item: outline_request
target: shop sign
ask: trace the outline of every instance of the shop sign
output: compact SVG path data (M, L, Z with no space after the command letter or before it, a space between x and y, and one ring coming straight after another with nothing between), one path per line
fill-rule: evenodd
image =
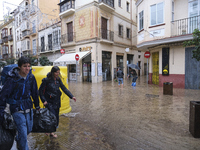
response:
M88 51L92 49L92 47L90 46L86 46L88 47L83 47L79 48L80 53L82 51Z

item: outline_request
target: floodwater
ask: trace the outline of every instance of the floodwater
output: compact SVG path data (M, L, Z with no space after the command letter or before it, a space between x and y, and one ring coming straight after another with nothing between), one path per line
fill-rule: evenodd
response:
M156 85L151 85L146 83L146 76L142 76L138 78L136 87L132 88L130 79L125 79L123 88L119 87L117 81L108 81L100 83L83 83L69 82L69 89L77 99L77 103L71 100L72 113L77 115L71 117L61 116L58 131L57 129L58 138L56 139L48 137L44 134L31 133L28 138L29 142L29 146L31 150L39 149L44 150L55 150L97 150L95 149L104 150L181 150L196 150L200 149L200 138L194 138L189 131L189 119L190 101L199 101L200 94L200 90L177 89L173 88L173 95L163 95L163 88Z

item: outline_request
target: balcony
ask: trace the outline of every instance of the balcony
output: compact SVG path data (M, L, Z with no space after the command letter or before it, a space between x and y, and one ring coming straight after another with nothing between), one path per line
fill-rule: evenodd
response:
M114 7L114 0L99 0L99 7L104 10L110 12L114 11L115 10Z
M101 37L100 38L100 42L103 42L113 44L114 42L114 32L106 29L100 29Z
M66 46L70 45L70 46L74 44L75 44L75 32L71 32L66 34L61 35L61 46Z
M22 38L25 38L30 36L30 31L26 30L28 31L23 31L22 34Z
M8 41L13 41L13 35L9 35L8 37Z
M8 37L4 38L3 39L3 43L8 43Z
M59 16L61 17L65 17L70 15L74 13L75 13L75 0L64 0L64 1L58 4L59 6L60 4L60 12Z
M29 27L29 22L27 21L23 21L21 25L21 31L30 30Z
M31 5L30 8L30 15L32 15L36 14L36 9L34 5Z
M200 15L198 16L196 16L188 18L178 20L174 21L171 22L172 27L171 34L172 37L175 36L185 35L192 34L195 28L196 29L200 29Z
M3 39L0 39L0 43L2 46L3 43Z
M34 36L35 34L36 36L36 29L34 28L33 27L30 31L30 35Z

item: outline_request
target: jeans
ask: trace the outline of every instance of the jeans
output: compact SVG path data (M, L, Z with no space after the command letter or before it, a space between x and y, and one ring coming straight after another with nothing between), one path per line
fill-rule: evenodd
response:
M18 146L20 149L21 150L29 150L28 146L27 135L31 132L33 124L33 110L30 110L32 111L28 113L24 113L16 112L12 114L14 120L17 127L17 132L18 130L17 134L16 139Z
M123 78L118 78L118 85L120 85L120 81L122 85L123 83Z

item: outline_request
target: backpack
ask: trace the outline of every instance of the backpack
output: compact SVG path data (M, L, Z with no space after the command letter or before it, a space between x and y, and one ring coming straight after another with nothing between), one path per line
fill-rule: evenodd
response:
M1 84L4 85L4 84L7 79L8 72L12 69L19 66L17 65L19 64L10 64L12 65L8 65L4 67L1 73Z

